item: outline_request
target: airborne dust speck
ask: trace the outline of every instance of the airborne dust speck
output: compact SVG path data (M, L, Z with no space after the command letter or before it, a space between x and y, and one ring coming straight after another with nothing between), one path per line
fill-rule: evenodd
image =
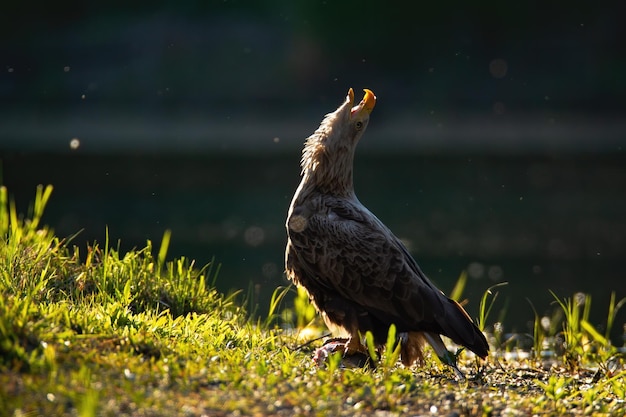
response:
M80 140L77 138L72 138L70 142L70 148L73 150L78 149L80 145Z

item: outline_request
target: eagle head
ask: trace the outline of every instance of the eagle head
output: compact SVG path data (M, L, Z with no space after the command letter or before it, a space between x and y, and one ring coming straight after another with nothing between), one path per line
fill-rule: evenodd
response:
M362 100L356 105L354 105L354 90L350 88L343 104L339 106L336 111L327 115L319 128L324 128L325 133L324 137L328 143L331 140L344 142L348 141L350 145L355 146L365 130L368 124L370 115L376 103L376 97L372 91L368 89L364 89L365 94ZM328 147L333 144L327 143Z
M363 98L358 104L354 106L354 91L350 87L344 102L333 112L326 115L318 128L306 141L301 162L303 175L308 176L310 181L321 186L335 184L350 192L352 185L352 170L354 151L359 140L365 131L369 121L370 115L376 103L376 97L370 89L364 89L365 94Z

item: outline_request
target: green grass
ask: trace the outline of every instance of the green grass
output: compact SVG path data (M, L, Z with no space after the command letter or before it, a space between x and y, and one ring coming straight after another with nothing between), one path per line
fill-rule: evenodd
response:
M144 248L123 253L110 244L106 230L104 244L79 248L53 234L40 220L53 188L39 187L32 208L21 217L4 188L0 188L0 416L50 415L69 416L270 415L499 415L625 414L626 393L624 362L620 351L610 344L608 334L623 301L610 300L604 335L588 323L591 297L555 298L554 314L548 327L537 314L534 335L535 354L520 360L515 342L498 338L497 323L488 323L496 294L489 288L480 302L478 323L487 330L496 353L482 364L464 350L457 359L468 380L457 382L451 370L432 358L424 367L407 369L398 364L392 328L386 352L372 352L379 360L376 369L342 369L340 356L332 355L326 367L315 368L310 357L320 342L303 343L325 332L304 293L285 286L276 290L266 317L252 319L236 293L224 295L213 287L219 268L214 262L201 268L185 258L166 261L170 234L165 233L157 251L149 241ZM292 291L297 293L292 307L284 306L285 295ZM465 281L460 281L453 293L460 301ZM548 361L541 354L547 350L555 353Z

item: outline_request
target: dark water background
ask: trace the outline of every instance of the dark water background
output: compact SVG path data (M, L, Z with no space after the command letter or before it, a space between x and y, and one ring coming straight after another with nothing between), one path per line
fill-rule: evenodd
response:
M504 280L490 323L505 309L504 331L526 331L533 314L528 298L542 315L554 311L550 290L565 298L580 290L592 294L592 323L603 323L611 292L626 297L626 119L626 30L622 8L576 0L561 4L485 2L421 2L416 12L382 2L275 1L267 2L176 2L167 0L101 3L68 0L60 2L6 2L0 27L0 175L24 213L39 183L56 187L44 219L61 237L80 233L72 242L84 248L88 241L104 242L107 225L114 245L119 238L121 250L144 246L148 238L158 245L165 229L173 230L170 255L194 258L200 267L214 258L223 265L216 284L223 290L251 287L261 315L266 312L270 293L287 282L282 275L285 212L299 180L299 148L304 138L342 101L348 89L372 88L378 99L368 131L357 153L355 179L359 199L406 242L426 273L444 290L449 292L463 269L471 276L466 293L470 315L476 316L480 297L487 287ZM617 319L613 335L620 346L626 310ZM69 151L73 139L80 147Z
M626 296L626 278L623 265L626 254L626 155L622 152L525 155L448 153L444 154L360 152L355 161L355 185L359 199L404 240L428 276L444 291L449 292L463 269L471 276L465 294L471 316L476 316L481 295L490 285L505 281L489 323L502 317L506 331L528 331L533 315L529 299L541 314L549 314L556 308L549 290L564 298L580 291L592 294L592 321L599 326L604 322L611 292L616 291L618 298ZM55 190L44 219L62 237L82 231L72 242L81 247L94 240L103 243L107 226L113 245L119 238L121 250L144 246L148 238L158 245L165 229L173 230L170 257L187 256L202 266L214 259L222 265L217 281L220 290L253 288L260 315L266 313L271 293L277 286L288 284L283 275L283 252L286 239L283 225L289 201L299 181L298 151L275 154L214 153L157 155L135 154L30 153L6 152L2 155L2 180L16 200L20 211L25 212L38 184L54 184ZM620 346L626 310L618 315L613 336Z

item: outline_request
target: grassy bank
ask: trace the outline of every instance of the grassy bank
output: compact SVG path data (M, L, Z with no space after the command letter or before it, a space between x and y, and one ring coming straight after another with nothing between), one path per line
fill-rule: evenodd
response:
M302 346L304 335L317 332L318 327L303 296L296 297L295 306L280 306L285 290L277 290L267 317L251 319L238 296L218 293L212 285L218 274L218 265L198 266L186 258L167 261L168 232L156 249L149 241L145 247L121 254L105 235L104 243L81 248L57 237L40 219L53 188L41 187L28 214L20 217L5 188L0 188L0 413L10 416L35 415L101 416L238 415L523 415L602 414L621 415L626 413L626 373L621 352L611 345L607 337L621 303L614 298L608 308L606 328L601 333L587 321L591 302L590 297L561 298L555 294L555 317L548 323L536 314L531 352L518 352L515 341L506 339L490 321L489 308L496 289L484 295L479 323L491 328L490 337L495 353L483 364L462 351L458 361L468 380L458 382L451 371L432 357L424 367L407 369L396 363L392 353L384 354L375 369L341 369L339 357L332 357L325 369L313 366L311 352L320 342Z

